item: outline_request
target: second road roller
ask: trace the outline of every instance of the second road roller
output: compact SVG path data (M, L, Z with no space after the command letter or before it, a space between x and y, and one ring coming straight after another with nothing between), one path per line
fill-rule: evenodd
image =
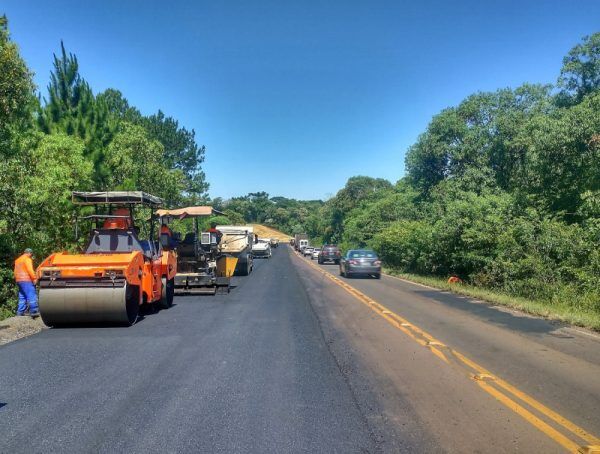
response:
M156 226L157 219L153 212L164 203L160 198L138 191L110 191L106 192L73 192L72 200L75 205L94 206L95 213L78 219L91 221L93 225L86 245L82 253L76 254L65 252L54 253L44 260L37 269L39 284L39 306L42 319L48 326L90 324L107 324L132 325L137 319L140 307L144 304L157 304L164 308L172 306L174 291L174 278L177 271L177 261L175 253L166 245L161 244ZM147 239L140 238L140 228L135 224L134 210L146 208L151 217L144 226L147 233Z

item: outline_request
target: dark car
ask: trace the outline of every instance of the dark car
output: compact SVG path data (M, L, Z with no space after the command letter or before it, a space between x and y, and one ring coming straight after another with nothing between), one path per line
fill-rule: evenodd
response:
M349 250L344 257L341 258L340 263L340 276L349 277L357 275L369 275L373 276L377 279L380 279L381 275L381 262L376 253L371 250Z
M339 248L335 245L324 245L321 250L318 257L318 264L322 264L326 262L332 262L336 264L340 263L341 256L341 252Z

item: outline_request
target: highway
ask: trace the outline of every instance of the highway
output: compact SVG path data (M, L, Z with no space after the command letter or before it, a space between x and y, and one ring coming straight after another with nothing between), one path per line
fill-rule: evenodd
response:
M234 287L229 295L177 297L173 308L146 315L130 328L103 327L51 329L0 347L0 452L156 452L259 453L310 452L368 453L385 452L594 452L590 446L600 445L600 338L594 334L505 310L386 276L380 280L339 278L336 265L319 265L295 254L288 246L280 246L270 259L256 260L253 275L234 279Z

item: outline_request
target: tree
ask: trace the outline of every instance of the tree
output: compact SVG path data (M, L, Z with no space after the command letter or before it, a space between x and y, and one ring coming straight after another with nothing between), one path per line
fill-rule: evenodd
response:
M521 189L533 194L546 211L565 214L572 221L582 201L582 195L587 191L596 191L600 189L600 119L600 92L586 96L579 104L566 108L560 109L552 116L537 116L528 126L524 133L528 146L529 174L528 184Z
M110 172L108 182L109 187L113 190L139 190L149 192L165 199L167 205L175 205L181 202L185 181L183 173L178 169L172 169L166 166L163 159L164 151L162 144L158 141L151 138L143 127L124 122L110 144L106 152L106 164Z
M196 200L204 197L208 187L204 173L201 168L201 164L204 160L205 146L197 146L194 130L189 131L184 127L180 127L178 121L165 115L160 109L157 114L142 118L139 122L148 132L151 138L159 141L163 146L163 158L167 167L181 170L186 179L186 184L184 189L189 196Z
M23 213L25 217L21 222L25 221L27 227L23 240L36 247L39 254L47 254L54 250L66 249L73 241L73 230L67 227L71 225L74 208L71 202L71 193L75 190L92 190L93 165L84 155L84 143L79 139L62 134L44 135L28 157L27 173L20 189L20 199L24 202Z
M138 109L129 105L128 101L119 90L110 88L100 93L96 97L96 101L105 105L110 115L119 119L133 123L140 123L142 116Z
M32 79L32 74L21 57L16 44L11 41L8 29L8 22L6 16L0 16L0 158L4 159L15 151L14 141L17 135L27 129L31 125L32 115L35 104L35 98L33 94L35 89Z
M562 99L574 103L578 103L588 94L592 93L600 88L600 31L590 36L585 36L580 43L573 47L563 59L563 64L558 82L558 86L562 89L560 95Z
M118 128L118 122L115 117L110 114L109 105L105 102L97 102L89 85L80 75L77 57L73 53L68 54L62 41L60 58L54 53L54 69L51 73L51 78L48 88L48 99L44 98L44 105L40 110L38 117L38 124L41 130L47 134L58 132L63 133L81 138L85 144L85 154L93 161L95 169L94 178L98 188L106 188L106 182L108 177L104 162L104 151Z

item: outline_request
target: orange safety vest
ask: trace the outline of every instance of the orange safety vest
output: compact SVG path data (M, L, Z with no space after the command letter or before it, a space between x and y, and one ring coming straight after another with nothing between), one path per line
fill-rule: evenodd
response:
M161 235L164 234L168 235L170 238L172 235L172 233L169 227L165 225L161 225L160 233Z
M14 275L16 282L35 282L36 278L35 272L34 272L32 259L26 254L24 254L15 260L14 269Z

